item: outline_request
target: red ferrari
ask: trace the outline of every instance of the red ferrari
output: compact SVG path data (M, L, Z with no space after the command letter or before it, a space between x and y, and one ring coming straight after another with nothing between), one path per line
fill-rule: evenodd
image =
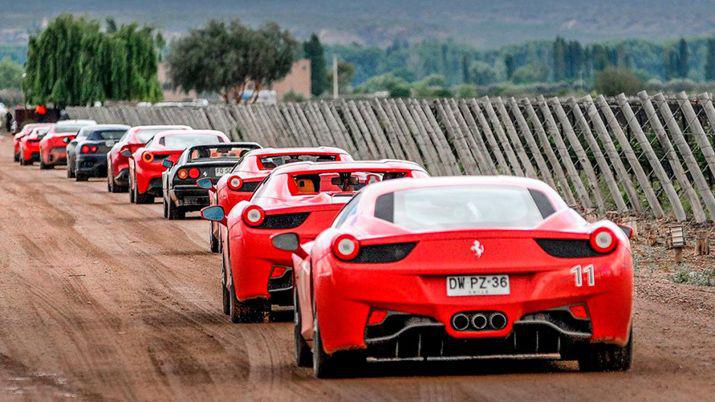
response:
M59 165L65 165L67 161L66 147L69 142L74 139L81 128L90 125L95 125L96 122L92 120L68 120L61 121L55 124L42 139L39 144L40 160L40 169L51 169Z
M129 194L131 203L145 204L154 202L155 197L163 197L162 173L166 168L163 164L163 160L170 160L174 165L185 149L197 145L205 145L229 142L229 138L222 132L213 130L171 130L158 132L144 146L137 149L132 153L129 149L124 149L121 154L129 160Z
M330 228L321 233L312 243L304 244L293 257L296 289L295 330L296 358L299 365L312 365L316 377L329 377L364 359L379 360L442 360L472 358L535 358L577 360L582 371L626 370L631 366L632 336L633 274L629 232L609 221L588 223L572 209L548 185L533 179L505 177L455 177L392 181L369 186L344 207Z
M228 214L237 202L250 200L253 192L260 183L274 168L290 163L309 161L327 162L342 161L353 161L352 157L345 151L339 148L323 147L313 148L270 148L254 150L246 154L232 170L229 174L222 176L216 183L214 187L212 180L202 179L199 185L210 190L210 206L221 206ZM218 234L219 224L211 221L210 238L211 251L218 253L220 249L220 243Z
M271 305L293 306L292 251L296 250L300 242L310 241L328 227L344 204L360 189L371 183L395 178L410 177L427 177L425 170L415 163L403 161L372 161L365 162L315 163L309 162L295 163L275 169L254 193L250 201L240 201L226 217L221 206L205 207L201 214L206 219L223 222L221 233L223 245L222 274L223 309L233 322L257 322L263 320L265 313L270 310Z
M20 161L20 142L22 138L30 134L32 130L38 127L45 125L45 123L29 123L24 125L22 129L13 136L14 159L15 163Z
M42 124L32 129L30 133L22 137L19 142L20 165L32 165L35 161L39 161L39 143L46 134L52 128L53 124Z
M130 153L134 153L137 149L145 145L158 132L170 130L190 130L192 127L179 125L175 126L165 126L156 125L152 126L139 126L133 127L121 138L119 142L115 144L107 155L107 161L108 173L107 177L108 185L108 191L114 193L124 192L128 190L129 178L129 165L128 158L122 155L123 150L129 150Z

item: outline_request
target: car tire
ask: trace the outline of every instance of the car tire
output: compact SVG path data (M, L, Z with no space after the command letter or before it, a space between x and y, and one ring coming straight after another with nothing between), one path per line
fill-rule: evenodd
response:
M54 166L52 165L45 164L44 161L41 160L40 163L40 169L43 170L49 170L54 168Z
M67 178L75 178L76 176L75 171L71 168L72 164L73 163L68 162L68 165L66 170L67 174Z
M617 345L607 344L589 344L581 352L578 358L579 368L581 372L603 372L626 371L630 369L632 364L633 340L633 334L631 330L628 343L622 347Z
M209 225L210 237L210 249L212 253L220 253L221 251L220 242L218 238L214 235L213 227L214 223L213 222Z
M27 164L22 156L21 158L20 156L19 161L20 166L26 166Z
M168 208L167 201L164 197L162 202L163 206L163 217L166 219L168 219Z
M229 318L232 323L259 323L264 321L265 315L265 310L264 305L261 300L253 299L242 302L237 299L235 292L235 288L233 282L229 288Z
M313 371L316 378L333 378L337 373L337 362L335 356L331 356L326 353L323 348L319 327L317 312L314 315L314 324L312 360Z
M171 200L166 200L165 202L167 205L167 216L169 220L181 220L185 219L186 212L182 209L174 204Z
M300 313L299 300L297 296L297 292L294 286L293 294L294 316L294 331L295 353L296 364L300 367L311 367L313 358L311 349L301 334L302 322L302 318Z
M221 261L222 269L221 285L222 291L222 307L224 315L230 315L230 295L229 291L227 287L226 278L226 269L225 258L222 257Z
M20 157L19 154L15 153L13 158L14 160L14 162L18 162L20 161Z

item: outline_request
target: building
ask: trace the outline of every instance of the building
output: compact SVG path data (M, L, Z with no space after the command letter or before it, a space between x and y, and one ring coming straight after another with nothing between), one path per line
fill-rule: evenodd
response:
M285 94L291 91L307 99L311 98L311 64L309 59L302 59L294 62L290 72L283 79L273 83L272 88L276 93L278 100L282 100Z

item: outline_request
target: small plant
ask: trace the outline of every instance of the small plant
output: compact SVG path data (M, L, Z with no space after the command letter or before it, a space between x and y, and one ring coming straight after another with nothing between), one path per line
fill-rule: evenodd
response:
M712 268L701 271L697 271L687 264L681 264L673 275L672 278L673 282L681 284L688 284L700 286L715 286L715 268Z

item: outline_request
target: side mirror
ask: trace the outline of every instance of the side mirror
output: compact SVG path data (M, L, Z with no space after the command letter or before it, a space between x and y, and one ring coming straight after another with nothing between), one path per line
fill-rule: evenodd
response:
M133 157L132 156L132 152L127 149L123 149L120 154L124 157L129 158Z
M272 236L271 241L273 246L280 250L295 252L299 247L299 236L295 233L283 233Z
M210 178L202 178L198 180L197 179L196 185L200 188L205 189L211 191L215 191L215 188Z
M220 206L209 206L201 209L201 216L205 219L213 222L217 222L221 223L225 225L226 223L226 218L224 209Z
M162 162L162 166L166 168L167 169L171 169L174 165L174 164L171 160L167 159L164 159Z
M65 137L64 139L63 137L63 142L67 144L71 142L73 140L69 137Z
M618 225L620 229L624 232L629 239L632 239L634 234L634 231L632 227L625 225Z

